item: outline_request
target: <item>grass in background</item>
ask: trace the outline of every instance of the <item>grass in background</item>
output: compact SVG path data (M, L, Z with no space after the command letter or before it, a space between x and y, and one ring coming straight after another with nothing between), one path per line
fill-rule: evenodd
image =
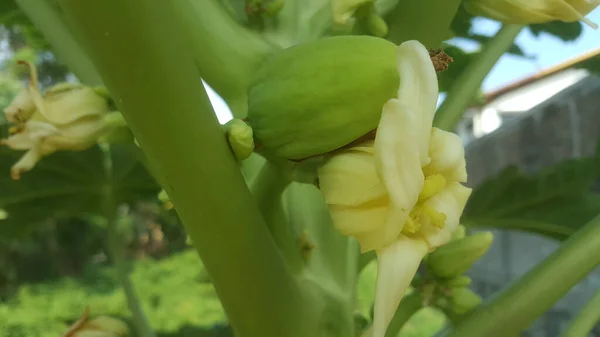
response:
M202 264L196 251L190 250L159 261L143 260L136 263L132 278L139 296L152 327L163 337L193 337L224 336L229 332L221 327L225 324L225 316L209 278L203 268L197 268ZM92 266L79 278L63 278L53 281L37 284L25 285L8 301L0 304L0 337L58 337L64 332L70 323L77 319L87 304L91 307L92 315L111 315L127 319L129 315L124 296L119 288L112 268ZM444 324L444 316L435 310L424 309L412 318L402 330L399 337L423 337L430 336ZM376 264L366 266L359 280L358 289L358 310L368 318L375 288Z

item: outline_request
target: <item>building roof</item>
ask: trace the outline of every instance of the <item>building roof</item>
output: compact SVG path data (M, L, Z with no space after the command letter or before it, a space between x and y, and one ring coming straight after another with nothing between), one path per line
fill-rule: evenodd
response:
M576 57L563 62L534 74L511 83L503 87L484 94L484 103L479 105L480 106L484 105L505 94L553 75L572 68L577 65L589 60L600 55L600 48L582 54Z

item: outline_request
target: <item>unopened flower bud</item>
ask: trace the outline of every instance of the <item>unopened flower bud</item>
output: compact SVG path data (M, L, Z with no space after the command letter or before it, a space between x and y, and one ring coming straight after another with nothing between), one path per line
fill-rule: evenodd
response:
M451 309L454 313L459 314L464 314L478 306L482 302L482 298L478 294L474 293L471 289L464 287L453 289L450 297Z
M228 142L236 159L243 160L249 157L254 150L254 146L253 131L251 127L243 121L239 119L233 119L224 125Z

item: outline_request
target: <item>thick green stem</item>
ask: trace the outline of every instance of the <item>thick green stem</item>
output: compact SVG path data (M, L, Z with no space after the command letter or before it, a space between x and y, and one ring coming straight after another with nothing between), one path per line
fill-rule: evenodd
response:
M121 239L117 226L118 219L117 214L117 205L115 201L115 195L112 171L112 162L109 145L103 147L104 153L104 168L106 183L103 189L103 210L104 216L107 222L107 249L114 265L118 281L124 292L129 310L131 311L133 324L137 333L137 337L154 337L155 335L144 313L139 299L129 276L129 269L125 260L124 245Z
M186 36L189 40L194 59L202 77L228 104L235 117L242 118L246 116L246 91L254 73L263 59L277 49L263 40L261 36L241 26L231 17L217 0L177 0L172 3L180 20L184 23Z
M518 333L529 326L541 315L591 271L600 264L600 216L598 216L565 241L562 246L497 297L475 310L464 319L448 336L453 337L472 336L503 337Z
M578 315L573 320L567 329L563 333L560 337L587 337L593 329L595 325L600 322L600 291L598 291L586 305L582 309Z
M388 35L387 39L397 44L410 40L417 40L429 48L436 48L440 47L441 42L448 38L451 23L461 3L461 0L401 0L397 5L386 17L388 24Z
M446 98L437 111L434 118L434 126L447 131L453 131L465 111L472 102L483 81L502 55L512 46L514 40L523 28L521 25L503 25L496 35L484 46L480 54L463 70L450 89Z
M121 0L60 0L65 12L84 37L90 54L106 85L123 114L161 183L169 195L211 278L230 322L237 334L242 337L279 337L283 336L304 337L319 313L314 311L286 264L262 219L235 161L197 73L184 31L172 7L173 1Z
M283 208L282 194L291 181L288 178L277 165L267 160L259 172L251 187L252 194L256 200L259 209L276 243L291 269L296 273L302 272L303 264L302 256L294 229L288 221Z
M16 0L17 4L40 31L52 46L55 53L60 61L68 65L70 71L77 76L80 81L88 85L98 85L102 84L100 77L88 56L77 42L65 23L55 9L49 4L48 0Z
M385 337L396 337L401 329L410 318L423 307L423 297L419 291L415 290L403 298L392 319L386 331Z

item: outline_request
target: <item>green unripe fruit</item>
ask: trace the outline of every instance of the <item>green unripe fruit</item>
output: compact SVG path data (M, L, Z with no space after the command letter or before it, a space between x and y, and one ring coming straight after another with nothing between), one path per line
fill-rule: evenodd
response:
M248 122L252 127L257 144L263 151L276 156L296 160L326 153L340 148L377 128L384 103L391 98L396 97L400 81L396 67L396 45L384 39L367 36L338 36L298 45L277 53L262 64L248 92Z

